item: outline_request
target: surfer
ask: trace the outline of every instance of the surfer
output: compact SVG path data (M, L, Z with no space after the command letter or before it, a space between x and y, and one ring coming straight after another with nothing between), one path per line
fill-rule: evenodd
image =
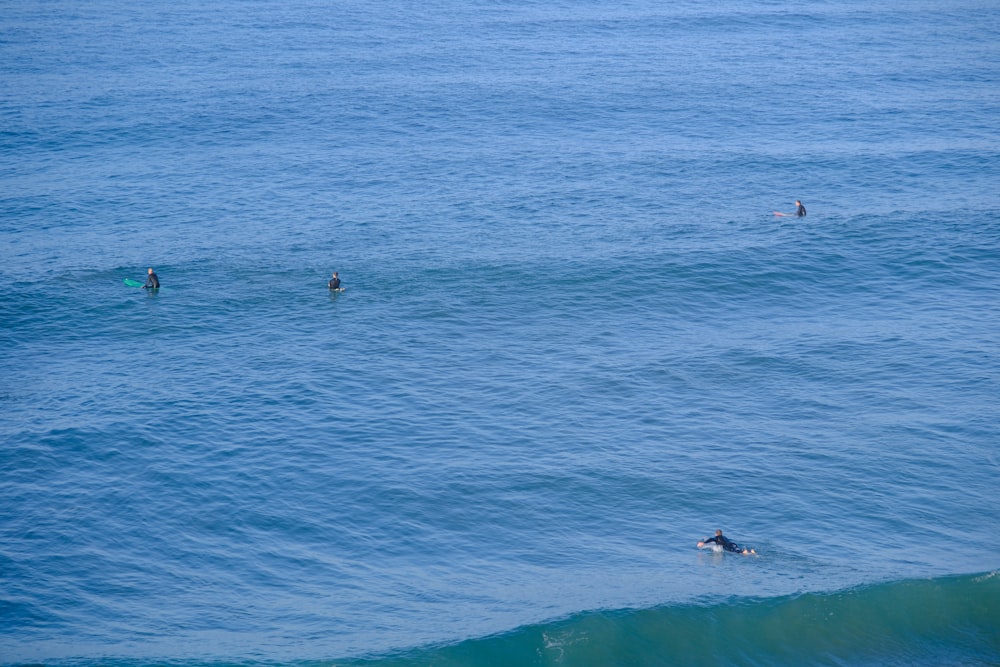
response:
M774 215L780 217L787 217L793 215L796 217L805 217L807 214L806 209L799 199L795 201L796 207L794 214L785 213L777 211L772 212Z
M340 289L340 284L341 282L338 276L338 272L333 272L331 280L328 282L328 286L331 291L338 290Z
M708 538L698 542L697 547L702 548L710 544L718 545L723 550L735 553L740 553L744 555L756 554L755 550L741 547L724 536L722 530L717 529L714 537Z
M159 289L160 285L157 274L154 272L153 268L148 268L148 276L145 285L143 285L143 289Z

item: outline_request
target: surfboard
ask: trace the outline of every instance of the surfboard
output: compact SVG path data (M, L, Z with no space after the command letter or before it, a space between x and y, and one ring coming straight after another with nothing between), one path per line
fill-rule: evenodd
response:
M344 292L346 288L340 287L342 288L338 288L330 289L331 292L338 292L336 293Z
M126 286L135 287L143 287L145 283L128 278L124 278L124 283Z

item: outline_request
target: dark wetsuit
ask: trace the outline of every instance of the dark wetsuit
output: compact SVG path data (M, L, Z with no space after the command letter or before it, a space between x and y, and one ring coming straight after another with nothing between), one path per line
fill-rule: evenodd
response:
M329 281L328 286L330 290L335 290L340 288L340 279L335 277Z
M145 289L149 288L156 289L160 288L160 284L157 276L155 273L156 272L148 274L146 284L142 287Z
M722 535L718 535L704 540L705 544L715 543L722 547L724 550L736 553L742 553L743 549L737 544Z
M807 215L805 207L800 202L796 208L795 216L799 217L803 217Z

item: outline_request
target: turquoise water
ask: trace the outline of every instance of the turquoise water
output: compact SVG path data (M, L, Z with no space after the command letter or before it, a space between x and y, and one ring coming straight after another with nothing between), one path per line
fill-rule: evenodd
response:
M130 5L107 2L6 4L0 27L0 437L0 664L246 665L998 664L1000 382L999 9L987 3L753 2L731 7L686 3L397 3L237 2ZM696 550L695 543L718 528L759 553L751 558ZM164 287L155 294L123 285L154 266ZM805 219L774 217L799 198L810 211ZM335 269L347 290L330 295L325 283Z

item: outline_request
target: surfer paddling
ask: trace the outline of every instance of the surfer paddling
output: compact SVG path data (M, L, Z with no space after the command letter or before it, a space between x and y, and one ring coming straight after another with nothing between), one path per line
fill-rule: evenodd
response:
M715 536L702 540L697 543L697 548L704 548L707 546L712 545L713 550L723 550L735 553L740 553L744 555L755 555L756 553L754 549L741 548L739 545L725 537L721 529L715 531Z
M794 213L787 213L776 211L773 212L774 215L780 217L787 217L791 216L800 217L805 217L807 214L806 209L799 199L795 201L796 209Z
M160 285L158 277L152 268L148 268L148 275L146 283L143 285L143 289L159 289Z

